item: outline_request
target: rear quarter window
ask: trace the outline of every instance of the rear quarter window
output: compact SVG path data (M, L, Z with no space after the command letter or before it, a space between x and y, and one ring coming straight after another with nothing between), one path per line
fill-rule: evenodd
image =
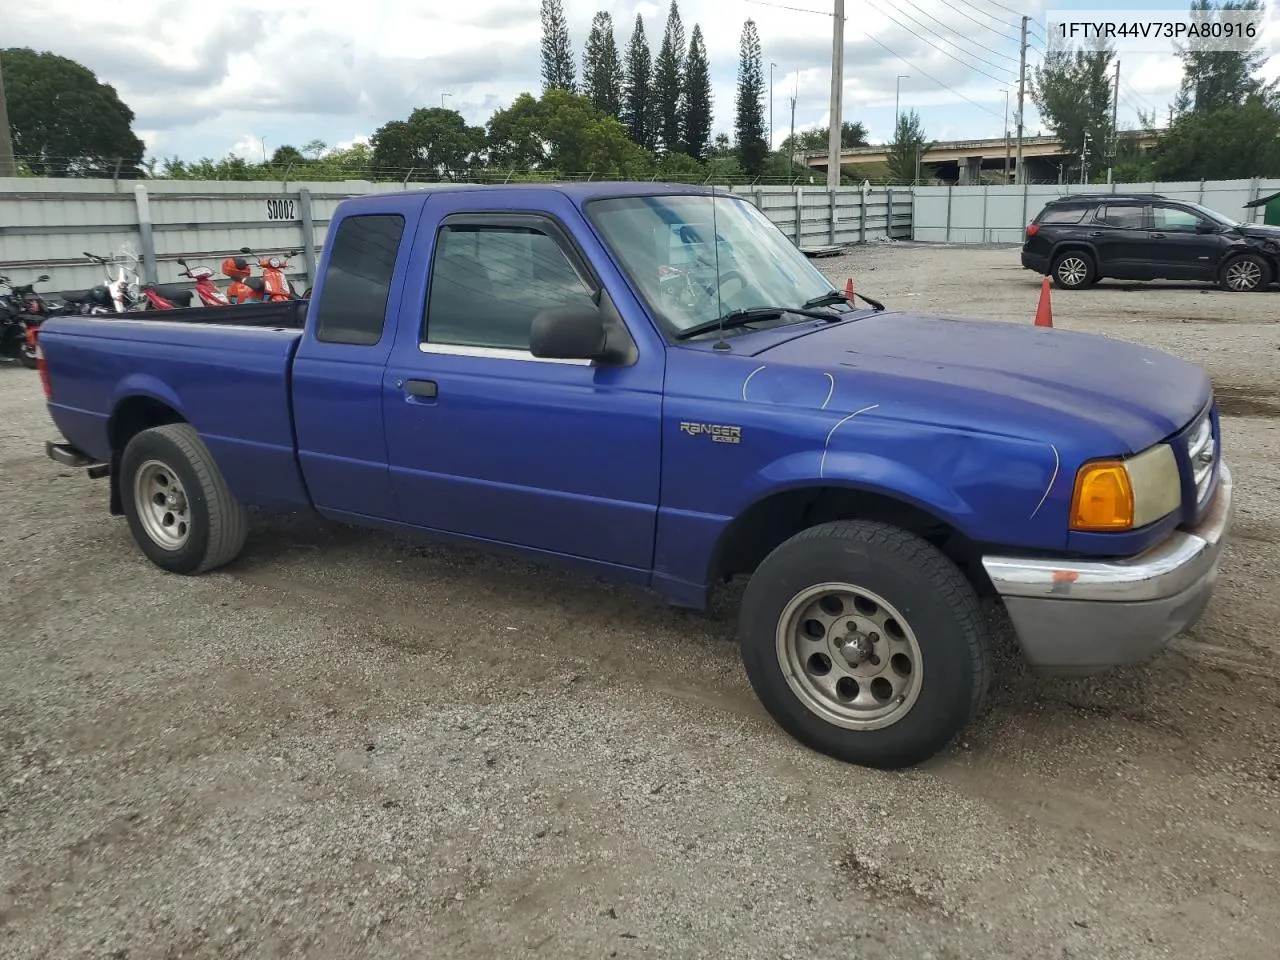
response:
M348 217L341 222L334 237L322 288L317 301L316 338L323 342L368 346L377 344L381 340L385 325L387 304L404 227L404 218L397 214L375 214Z
M1054 207L1046 208L1041 214L1037 222L1041 224L1073 224L1080 223L1089 208L1082 206L1074 206L1070 207Z

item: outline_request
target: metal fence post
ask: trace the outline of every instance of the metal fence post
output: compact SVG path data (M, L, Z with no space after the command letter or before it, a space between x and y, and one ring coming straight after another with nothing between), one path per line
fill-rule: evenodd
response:
M155 245L147 191L143 184L136 184L134 191L138 225L141 238L144 280L149 283L158 283Z
M837 191L834 187L829 190L829 244L836 245L837 223Z
M947 201L946 224L945 242L951 242L952 201L954 185L949 183L948 188Z
M982 215L982 241L984 244L989 242L988 227L987 228L988 216L988 210L989 184L984 184L983 194Z
M886 237L891 240L894 239L894 192L892 187L887 187L886 191L887 201L886 230Z
M797 246L801 246L802 234L803 215L802 202L802 194L803 188L797 187L795 190L795 218L794 241Z
M315 236L311 193L308 187L299 188L299 205L303 243L303 253L308 285L314 286L317 278L316 271Z
M753 192L755 205L756 205L758 209L763 210L763 191L758 189Z

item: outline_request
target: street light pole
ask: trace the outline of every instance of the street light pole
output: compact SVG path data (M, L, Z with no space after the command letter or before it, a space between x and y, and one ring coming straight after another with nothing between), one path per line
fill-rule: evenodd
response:
M774 142L774 80L773 71L778 64L771 62L770 67L769 115L769 149L771 153L775 149Z
M1010 168L1010 135L1008 120L1010 91L1006 87L1005 94L1006 103L1005 108L1004 128L1005 152L1005 159L1004 180L1005 184L1009 184Z
M441 93L441 108L444 109L445 107L445 97L451 97L453 93Z
M896 141L899 118L900 82L900 80L911 76L909 75L898 75L895 87L895 110L894 133L894 138Z

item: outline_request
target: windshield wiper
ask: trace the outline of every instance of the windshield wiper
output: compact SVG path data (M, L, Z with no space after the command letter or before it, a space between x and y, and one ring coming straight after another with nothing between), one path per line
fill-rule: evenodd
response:
M810 308L828 305L834 305L841 302L849 302L846 295L843 291L833 290L811 299L804 304L804 308ZM885 310L884 303L855 292L855 296L861 299L878 312Z
M729 329L743 326L755 321L781 317L786 314L790 314L832 322L842 319L839 315L834 315L805 307L761 306L730 311L719 318L700 323L675 334L675 339L681 340L724 329Z

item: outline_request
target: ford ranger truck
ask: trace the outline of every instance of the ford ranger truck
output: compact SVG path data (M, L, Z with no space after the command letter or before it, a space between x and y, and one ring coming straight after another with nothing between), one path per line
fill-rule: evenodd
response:
M1211 383L1198 365L1114 339L1014 324L938 318L854 305L748 200L700 188L620 183L494 187L464 186L345 199L332 218L302 329L110 316L51 318L37 339L49 411L63 438L46 446L52 460L110 478L110 513L123 515L140 550L164 571L195 575L233 562L246 542L247 507L316 513L332 521L513 551L654 590L675 605L704 609L717 583L748 577L737 623L746 675L769 714L800 743L846 761L877 767L906 767L937 754L977 713L989 686L993 639L979 600L996 597L1006 608L1026 659L1037 670L1082 674L1149 659L1202 615L1214 585L1233 495Z

